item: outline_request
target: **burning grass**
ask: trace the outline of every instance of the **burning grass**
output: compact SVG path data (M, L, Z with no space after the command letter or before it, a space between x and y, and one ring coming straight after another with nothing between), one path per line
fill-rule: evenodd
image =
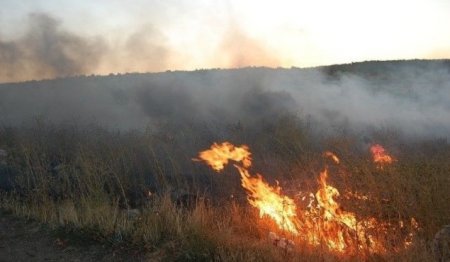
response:
M17 215L32 218L45 223L61 232L67 239L74 235L108 244L114 249L120 248L150 259L182 260L269 261L376 260L382 259L396 261L401 260L422 261L433 260L429 246L434 235L442 226L450 223L449 197L450 145L441 142L399 143L398 137L380 134L373 135L384 147L384 153L397 160L381 167L375 162L369 145L362 145L354 136L342 135L332 138L317 138L298 135L295 125L284 125L282 130L273 128L257 134L234 134L233 141L249 141L249 146L235 146L230 143L212 143L212 148L194 133L165 130L164 134L156 133L113 133L100 128L64 128L41 125L32 129L1 129L0 134L0 147L8 153L1 166L2 181L11 181L9 188L3 187L1 206ZM211 170L199 162L211 159Z
M386 151L382 146L378 144L375 144L370 147L370 148L373 158L373 162L377 164L379 168L383 168L383 166L391 164L394 160Z
M281 193L281 187L277 184L274 188L268 184L260 174L252 176L249 171L251 164L251 154L247 145L237 147L227 142L220 144L214 143L209 149L199 153L199 159L204 161L215 170L220 172L230 159L240 163L234 165L240 174L242 187L247 191L248 202L259 210L260 217L268 216L277 224L278 228L290 234L293 240L297 239L301 243L310 245L315 247L324 245L329 251L348 254L358 253L363 254L369 253L384 254L388 252L397 252L411 246L414 236L419 227L415 219L411 217L411 222L404 237L394 240L398 245L386 243L387 236L398 228L404 228L404 220L399 220L397 225L385 222L379 222L373 217L365 218L358 221L354 213L343 211L336 199L340 195L339 190L327 183L328 173L328 167L321 172L318 180L319 188L316 194L308 193L312 197L306 209L298 211L297 206L293 199ZM327 151L323 155L330 158L337 164L341 163L339 159L333 152ZM384 149L379 145L375 145L383 151L378 150L377 155L384 153ZM380 164L380 158L374 156L374 162ZM382 162L386 165L391 162ZM288 244L282 244L286 248ZM374 147L370 147L372 152Z

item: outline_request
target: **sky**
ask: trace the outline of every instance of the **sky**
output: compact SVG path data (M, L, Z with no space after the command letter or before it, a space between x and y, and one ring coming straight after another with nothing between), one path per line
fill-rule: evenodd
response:
M190 70L210 68L232 68L250 66L289 67L305 67L373 60L422 59L450 58L450 0L386 0L368 1L360 0L238 1L132 0L65 1L51 0L0 0L0 82L16 81L84 74L100 74L134 72L156 72L170 70Z

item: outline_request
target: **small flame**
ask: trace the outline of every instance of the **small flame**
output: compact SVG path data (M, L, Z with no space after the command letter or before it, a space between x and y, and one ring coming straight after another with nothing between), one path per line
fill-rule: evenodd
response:
M367 195L361 194L361 193L357 191L354 192L350 191L346 191L344 197L349 200L353 199L365 201L369 200L369 196Z
M340 159L333 153L329 151L326 151L324 154L324 156L331 158L336 164L339 164L340 163Z
M192 159L195 161L205 161L209 165L216 171L221 171L227 163L231 160L238 162L242 162L243 166L247 168L251 166L251 154L249 150L248 146L244 145L237 147L232 144L228 142L224 142L221 144L214 143L209 150L206 150L199 153L199 159Z
M378 164L381 167L387 164L391 164L393 161L393 159L386 151L382 146L378 144L375 144L371 146L370 150L372 154L374 163Z

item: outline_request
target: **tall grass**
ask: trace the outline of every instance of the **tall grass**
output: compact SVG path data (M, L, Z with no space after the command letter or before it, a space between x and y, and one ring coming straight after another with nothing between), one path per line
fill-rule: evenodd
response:
M293 197L300 192L315 192L317 188L317 177L324 165L330 165L330 183L342 192L355 191L368 195L371 201L361 202L339 198L342 207L362 217L370 216L385 221L397 221L414 217L421 226L413 246L406 251L366 257L369 261L382 259L421 261L432 260L429 245L433 236L443 225L450 224L450 175L450 145L445 141L410 141L392 132L375 132L370 135L389 149L397 160L393 165L380 169L373 164L365 142L357 135L342 133L334 137L316 137L295 118L285 117L256 129L241 124L229 126L227 138L217 134L204 126L173 127L166 125L155 131L150 130L121 132L107 130L97 126L59 125L38 121L31 127L0 129L0 147L8 152L7 158L1 166L2 186L1 207L16 214L41 221L67 234L140 251L151 259L206 261L293 261L358 260L362 258L333 254L324 249L307 247L296 242L295 250L287 252L272 245L267 236L271 230L281 234L267 218L260 219L257 212L247 204L244 193L239 186L239 178L233 169L227 169L221 174L215 174L201 164L192 162L198 151L206 148L214 141L230 140L236 144L247 143L254 153L255 170L260 171L272 184L278 179L285 193ZM342 164L336 168L321 157L324 150L332 150L341 158ZM130 216L132 208L140 210L139 214Z

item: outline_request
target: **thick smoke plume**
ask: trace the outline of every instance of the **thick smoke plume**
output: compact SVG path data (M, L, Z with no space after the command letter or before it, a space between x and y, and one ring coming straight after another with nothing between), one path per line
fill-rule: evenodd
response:
M0 78L2 82L32 79L37 79L61 77L73 75L87 74L97 67L98 63L104 54L105 46L104 42L99 39L87 39L65 31L60 29L60 22L50 16L43 14L31 14L29 17L29 24L26 33L18 39L10 41L5 41L0 38Z
M226 137L230 126L258 130L263 125L288 115L297 117L315 133L360 132L370 129L392 129L414 137L450 137L450 61L435 61L372 62L310 69L289 69L247 68L236 70L204 70L192 72L175 72L169 73L112 75L105 77L83 76L47 81L0 85L0 124L5 126L29 124L39 117L56 123L72 121L94 122L116 129L129 129L170 125L175 129L189 126ZM160 71L177 58L170 48L165 35L149 23L112 41L96 37L81 36L65 30L57 19L43 13L36 13L29 16L29 24L23 35L13 40L2 40L0 34L0 82L73 76L104 72ZM253 63L274 66L278 63L267 47L243 33L237 26L230 25L218 46L216 60L228 67L245 67Z
M25 33L12 40L4 40L0 33L0 82L15 82L33 80L49 79L60 77L94 74L108 74L112 72L139 72L160 71L167 67L167 62L171 55L164 35L151 25L146 24L118 38L109 41L101 37L91 37L70 32L64 28L62 22L47 14L41 13L34 13L29 15Z
M0 34L0 83L28 81L82 75L136 72L155 72L164 71L168 68L183 68L187 65L198 64L198 57L189 57L188 52L181 54L179 50L172 46L163 31L149 23L141 24L128 31L107 36L90 36L89 31L83 34L72 32L66 29L63 22L46 13L33 13L29 15L22 34L18 31L13 39L7 39ZM217 65L223 68L236 68L255 65L276 67L280 64L274 53L269 50L263 43L249 36L237 25L227 25L223 34L218 36L218 41L205 44L213 50L199 55L207 63Z
M152 74L131 74L102 77L80 77L47 81L0 85L0 124L5 125L18 125L31 123L37 116L57 123L71 121L95 122L116 129L150 128L155 129L162 125L170 125L176 130L187 127L227 138L230 126L256 130L264 128L264 123L271 123L287 115L295 115L315 132L322 133L350 132L363 133L367 130L380 129L392 129L412 137L449 138L450 130L450 61L399 61L395 62L371 62L311 69L285 69L247 68L232 70L205 70L190 72L176 72Z

